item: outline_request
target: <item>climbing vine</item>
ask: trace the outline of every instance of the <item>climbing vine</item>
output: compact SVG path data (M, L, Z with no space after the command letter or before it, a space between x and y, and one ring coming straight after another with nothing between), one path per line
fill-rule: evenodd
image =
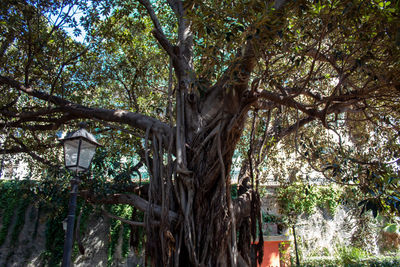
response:
M16 211L16 222L12 231L11 238L11 243L14 247L16 243L17 243L19 235L25 223L25 215L26 209L27 209L31 199L29 195L25 194L23 194L19 200L17 206L18 207Z
M277 198L280 204L282 214L285 216L289 223L292 223L296 216L304 213L309 215L314 213L317 207L328 210L331 215L334 215L336 209L340 202L343 191L344 190L334 185L320 186L306 184L302 182L296 182L286 186L282 186L277 189Z
M0 235L0 247L9 239L9 243L13 246L18 246L19 235L21 231L26 223L33 223L33 228L32 234L29 238L34 241L37 238L40 224L45 222L45 248L41 255L41 260L44 266L59 266L62 259L65 234L62 224L67 215L69 192L68 187L68 183L62 182L68 179L59 179L60 183L52 183L49 180L45 179L40 182L30 181L0 181L0 218L1 222ZM141 253L143 249L143 239L144 233L142 227L134 227L122 223L118 220L111 220L110 231L109 233L110 239L108 250L108 265L111 265L115 260L115 254L118 244L120 244L120 253L121 259L125 259L128 255L131 247L135 246L137 255ZM89 204L80 198L77 204L77 217L80 217L79 224L79 228L80 236L83 237L87 230L88 223L91 216L100 210ZM129 205L106 205L105 209L117 216L129 219L134 215L136 219L143 220L143 213L136 211ZM78 244L75 244L73 255L74 258L79 255ZM14 253L11 249L6 260L10 260ZM31 204L31 208L27 217L27 210ZM31 253L27 253L24 257L29 257ZM28 217L28 221L24 220Z
M11 223L12 218L17 201L16 191L14 190L14 186L13 184L5 183L4 182L0 184L1 185L0 204L0 209L2 212L2 227L0 231L0 247L5 241L8 233L8 229Z

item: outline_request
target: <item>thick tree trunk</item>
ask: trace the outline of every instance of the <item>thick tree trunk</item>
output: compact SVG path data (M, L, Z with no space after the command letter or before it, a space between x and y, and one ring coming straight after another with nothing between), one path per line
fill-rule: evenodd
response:
M232 129L228 129L230 120L227 119L220 121L218 126L219 130L215 137L202 148L195 149L194 151L199 151L197 158L193 155L189 168L193 170L195 183L195 195L193 209L193 219L194 221L198 254L197 256L202 264L209 265L217 264L221 266L237 264L236 233L236 224L232 207L231 192L231 185L229 176L232 160L233 153L243 128L244 115L238 120Z
M149 200L146 223L147 227L147 254L154 266L238 266L238 260L242 264L248 264L249 255L239 256L237 245L237 234L235 213L231 197L230 171L234 152L238 141L242 133L249 106L240 96L234 97L233 88L230 95L222 97L209 97L202 102L196 95L182 93L184 84L180 83L182 87L177 90L177 133L166 147L162 142L166 139L147 129L145 146L150 148L151 153L147 153L147 166L151 166L151 177L148 196ZM178 224L172 224L167 215L158 217L155 209L160 205L163 212L174 211L179 215ZM176 160L172 160L171 153L173 142L176 148ZM226 90L214 88L212 92L219 92L225 94ZM206 108L204 113L199 112L199 106L215 108ZM243 227L241 231L249 231ZM232 100L227 103L226 98ZM245 253L250 251L241 251Z
M217 102L215 97L209 98L210 103L201 103L204 107L213 105L219 107L213 118L208 120L206 124L201 125L200 116L196 109L192 109L188 112L190 107L186 107L186 112L192 115L191 120L183 120L177 123L177 131L184 125L183 136L176 135L177 157L176 161L169 161L174 167L165 167L161 159L165 158L162 152L161 138L154 137L152 144L152 177L149 192L149 202L163 207L162 209L174 210L180 217L178 225L173 225L161 215L160 224L147 226L148 253L154 266L243 266L250 265L251 253L250 245L251 237L256 238L255 228L255 221L259 216L255 209L251 208L255 216L251 221L249 209L243 207L258 200L257 195L250 193L249 183L244 191L240 211L248 215L246 219L234 217L238 213L231 198L231 182L230 171L234 152L243 130L249 107L246 101L238 101L244 98L228 96L233 102ZM238 250L237 229L237 220L241 220L241 237L246 236L245 240L240 241L247 243L247 249ZM150 206L148 223L155 219L151 210L154 206ZM183 142L179 138L186 140L184 150L178 143ZM192 107L197 106L198 98L194 98ZM169 190L174 192L173 196L168 194ZM182 154L179 161L179 149ZM207 110L212 113L212 109Z

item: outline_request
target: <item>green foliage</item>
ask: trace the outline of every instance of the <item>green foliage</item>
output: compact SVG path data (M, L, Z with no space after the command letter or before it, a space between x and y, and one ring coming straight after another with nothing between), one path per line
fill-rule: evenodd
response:
M26 210L30 203L30 196L29 196L25 194L20 197L18 205L17 203L16 217L16 221L11 235L11 245L14 246L17 244L19 235L25 223L25 214Z
M29 189L29 185L25 182L5 181L0 181L0 210L2 213L2 226L0 232L0 246L4 243L9 232L9 228L13 219L14 215L16 216L15 221L14 227L11 231L11 245L15 245L18 239L19 234L24 224L25 220L25 213L26 209L30 203L31 197Z
M121 227L121 223L118 221L114 220L111 224L110 231L110 243L108 251L108 262L107 266L111 266L111 264L112 264L115 251L118 241L120 235Z
M7 207L4 209L3 207L4 212L2 214L2 227L0 231L0 246L5 242L9 229L16 204L17 204L17 199L15 199L9 198L9 201Z
M336 209L340 203L340 199L342 191L336 186L332 185L332 186L319 187L319 194L320 195L318 199L317 206L321 207L322 208L327 208L331 215L334 215Z
M363 197L365 199L359 202L359 206L362 207L362 213L366 211L372 211L375 218L379 214L395 214L400 212L400 194L398 190L399 181L400 181L399 175L397 171L386 164L381 164L378 166L374 166L370 167L366 170L362 169L358 175L358 176L362 176L364 172L367 178L371 180L372 184L369 186L365 186L361 188L367 197Z
M273 1L185 1L188 8L187 18L193 31L193 72L184 74L190 77L190 93L205 95L204 91L219 87L211 87L228 67L234 69L238 57L246 44L251 44L253 54L257 54L254 70L249 70L249 83L259 80L258 88L244 88L246 98L258 89L273 96L265 101L273 105L261 117L264 123L269 113L268 123L257 125L257 131L268 135L261 144L266 147L270 165L267 169L275 171L286 178L288 170L279 158L280 152L268 150L280 141L286 157L295 151L300 159L296 164L311 163L328 177L341 183L350 183L359 186L368 199L360 205L374 213L388 211L393 214L400 212L397 165L384 163L398 158L400 150L398 142L399 106L393 99L398 99L399 47L399 1L289 1L283 10L276 11ZM143 7L136 1L61 1L46 0L40 1L2 1L0 13L1 50L0 55L0 74L50 97L42 98L29 97L13 85L3 81L0 93L1 119L1 139L10 139L1 145L4 151L26 147L53 163L59 162L56 149L52 149L54 141L54 129L64 130L74 126L76 118L99 117L69 110L73 105L61 105L45 103L54 96L86 106L132 111L148 115L166 122L166 103L168 76L168 58L150 34L153 26ZM135 148L141 149L143 130L133 132L119 120L113 121L106 120L112 125L103 130L95 120L91 126L99 133L109 151L94 161L92 172L97 180L87 181L81 187L103 195L123 191L132 182ZM304 184L294 184L282 189L279 196L286 216L295 216L301 213L311 213L318 207L325 207L333 214L338 204L338 191L318 189ZM47 202L43 208L61 218L65 212L65 204L68 174L49 176L35 188L37 201ZM177 38L176 19L165 1L151 1L167 38L175 45ZM73 12L83 13L81 23L87 35L85 42L77 42L67 32L70 28L77 37L80 31ZM0 233L0 242L4 240L15 203L3 207L5 223ZM330 130L349 140L343 143L332 137ZM112 240L121 229L116 222L112 229ZM291 128L293 133L290 140L280 140ZM242 150L247 151L249 138L243 138ZM234 81L239 76L235 75L223 79ZM209 109L200 103L197 110ZM245 103L250 105L258 108L258 103ZM198 114L203 120L209 114ZM59 227L55 221L49 227ZM121 160L127 158L132 160L127 163ZM124 228L124 237L129 232Z
M289 221L292 221L296 216L304 213L306 214L310 214L314 213L316 208L328 209L328 210L332 216L335 212L337 207L340 203L341 195L343 191L341 189L334 185L325 186L311 185L300 182L296 182L286 186L282 186L277 189L277 198L280 204L282 210L282 214L286 216Z
M103 149L99 149L94 157L91 168L91 175L89 175L95 179L85 179L79 188L90 188L94 193L105 196L112 193L123 192L125 187L132 185L133 182L139 182L140 178L137 172L132 170L134 166L138 163L138 159L135 157L123 158L124 154L120 151L116 152ZM148 181L145 176L146 173L141 172L142 184L149 182Z
M385 231L389 233L400 233L400 225L395 223L391 223L387 224L384 228L384 232Z
M342 264L346 266L354 264L369 256L369 254L363 250L363 249L351 246L337 246L335 252L336 256L340 261Z
M309 259L305 259L300 265L300 267L339 267L395 267L400 266L400 256L393 256L391 257L380 257L358 258L357 260L353 257L353 261L349 263L343 263L342 258L326 257L317 257Z
M231 187L231 195L232 199L236 199L238 196L238 191L237 184L232 184Z
M123 224L123 228L122 239L123 237L122 246L122 257L126 258L128 256L130 247L130 238L131 228L129 225L125 224Z
M40 216L40 212L44 209L50 214L46 223L46 246L45 251L41 255L44 262L50 266L56 266L61 263L64 239L64 232L61 223L65 217L68 194L65 194L64 191L57 188L57 184L50 183L46 180L39 183L32 181L23 180L25 181L0 181L0 209L2 212L2 227L0 231L0 244L3 244L9 233L10 235L10 244L14 246L18 245L18 237L25 223L25 218L26 210L29 205L38 206L38 213L33 232L32 238L36 237ZM13 229L10 229L11 221L15 215L15 223ZM9 257L13 256L10 253Z
M81 211L82 215L81 216L79 228L80 234L82 237L87 229L87 225L89 218L90 215L94 213L94 210L92 205L88 205L87 203L83 202L80 206Z
M8 229L11 223L12 217L14 214L15 208L18 202L18 195L15 189L15 184L11 182L0 182L0 209L2 212L2 226L0 232L0 247L6 240L7 236L9 229Z
M279 222L282 220L276 216L272 214L262 212L262 222L265 223L272 223Z
M63 252L65 233L62 227L62 221L66 218L69 198L68 190L64 190L64 183L58 184L45 179L38 183L31 181L0 181L0 208L2 216L2 226L0 232L0 246L5 242L6 238L10 233L11 245L17 246L19 234L25 223L26 208L31 204L39 210L35 221L29 221L29 223L34 223L34 231L31 238L36 238L40 218L40 214L46 214L45 239L46 237L45 250L41 253L41 258L46 266L57 266L61 263ZM130 246L131 227L117 220L113 220L110 229L109 266L113 261L113 256L122 230L122 257L128 257ZM89 218L95 211L92 206L79 199L77 210L82 212L80 223L80 231L82 237L87 229L87 225ZM132 214L132 208L128 205L111 205L109 208L111 213L124 218L130 219ZM138 252L142 251L143 243L143 230L140 226L138 230L138 237L137 246ZM141 211L136 215L138 220L143 220L143 213ZM10 229L11 221L15 216L15 223L13 229ZM79 252L75 249L74 256ZM9 258L13 255L10 253Z
M37 204L37 214L34 226L34 230L32 234L32 239L35 239L37 235L38 231L38 228L40 223L40 219L41 213L43 209L42 210L43 205L44 204L41 203Z
M331 257L327 258L318 258L310 260L305 260L301 263L299 267L336 267L340 266L340 264L337 259Z
M40 187L44 192L47 192L44 201L44 210L51 214L50 215L46 223L45 237L46 239L45 251L43 252L42 257L43 261L50 266L58 266L62 260L64 240L65 238L65 233L63 229L62 222L67 216L69 195L67 190L62 190L57 183L52 183L48 181L45 181L44 185Z
M65 212L55 215L57 216L51 216L46 223L46 230L45 234L46 240L45 250L41 255L44 263L49 266L59 266L61 262L63 254L63 248L65 236L65 232L64 232L62 227L62 223L67 213Z
M108 250L108 266L111 266L115 252L117 246L119 241L119 238L122 237L122 245L121 249L122 257L127 257L129 252L129 245L131 228L129 226L122 223L118 220L112 220L110 227L110 242ZM128 205L111 205L110 212L115 215L123 218L130 219L132 214L132 207Z

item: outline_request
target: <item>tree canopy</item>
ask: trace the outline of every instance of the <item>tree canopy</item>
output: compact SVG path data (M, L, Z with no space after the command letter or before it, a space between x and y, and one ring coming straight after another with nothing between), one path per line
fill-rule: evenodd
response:
M400 213L398 162L400 158L399 136L400 52L400 2L379 0L313 1L308 0L242 1L122 1L45 0L41 1L2 1L0 5L0 106L1 152L3 163L8 155L25 154L28 162L37 161L30 168L34 171L63 166L56 140L60 132L75 128L80 121L85 120L107 150L102 156L132 162L122 172L140 174L141 167L145 165L151 179L146 187L128 178L123 186L103 197L98 197L98 191L91 188L85 191L86 200L98 203L125 203L145 212L146 246L147 255L155 265L232 266L249 264L262 257L262 234L255 232L260 221L258 185L263 178L310 179L310 173L317 171L330 181L357 186L366 194L364 209ZM230 174L234 152L240 153L243 163L239 178L239 197L232 201ZM258 236L260 245L250 245Z

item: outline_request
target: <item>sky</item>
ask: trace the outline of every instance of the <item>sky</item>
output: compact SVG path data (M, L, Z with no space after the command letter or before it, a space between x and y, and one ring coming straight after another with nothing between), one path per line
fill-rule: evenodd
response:
M75 27L63 26L63 28L71 38L72 38L76 41L82 43L84 43L86 35L85 32L84 28L80 25L81 18L84 16L84 12L77 7L78 6L74 7L70 8L71 7L67 6L63 8L61 12L64 14L67 14L69 10L69 14L73 14L73 18L75 19L78 24L77 29L81 30L79 35L74 34ZM54 25L58 23L60 21L59 14L49 14L48 18L51 24Z

